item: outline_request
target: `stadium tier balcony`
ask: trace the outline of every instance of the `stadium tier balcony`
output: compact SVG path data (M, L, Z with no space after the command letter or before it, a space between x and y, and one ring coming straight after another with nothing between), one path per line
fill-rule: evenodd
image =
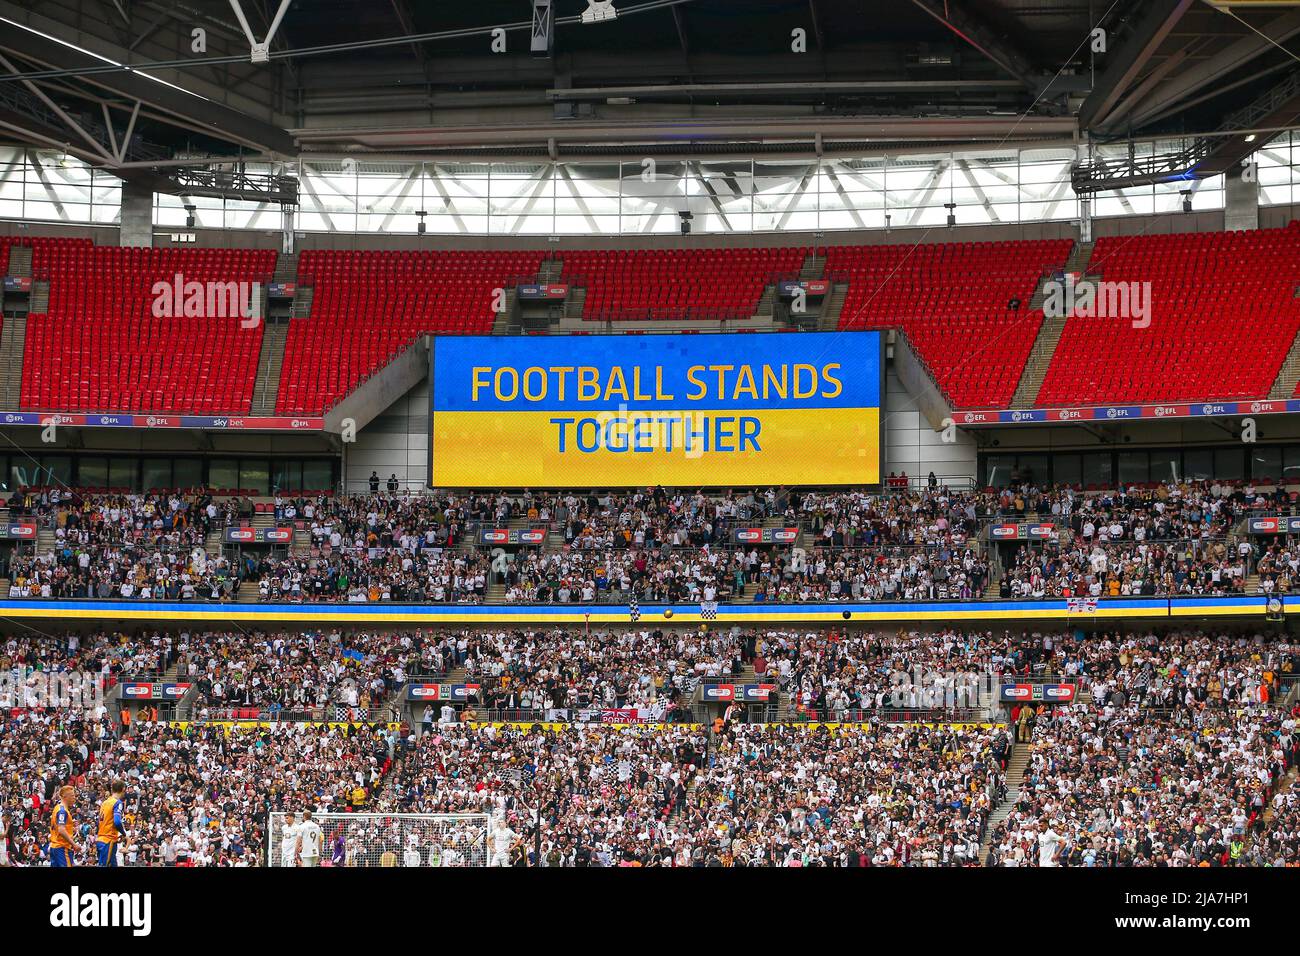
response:
M28 316L20 405L26 409L72 411L189 412L204 414L246 414L251 400L263 332L262 322L252 323L237 307L252 295L253 283L265 283L274 269L276 254L268 250L187 248L156 249L98 246L79 240L33 240L33 279L49 283L49 311ZM205 289L220 284L237 283L233 299L222 293L222 308L195 317L175 295L168 295L159 309L158 282L174 291L178 284L201 283Z
M299 259L298 281L313 287L312 315L290 321L276 407L278 415L317 415L350 392L365 377L381 367L424 334L489 334L494 323L494 294L516 276L537 274L544 254L540 251L510 252L453 251L350 251L306 250Z
M1010 403L1043 320L1042 310L1029 308L1042 275L1064 265L1073 243L1069 240L1025 241L829 247L826 251L826 273L847 279L848 287L839 322L841 330L901 328L954 407L1003 407Z
M1126 314L1068 318L1037 399L1039 405L1100 405L1125 402L1163 402L1266 398L1300 329L1300 301L1295 295L1300 276L1300 223L1292 222L1287 228L1253 231L1105 237L1097 241L1087 268L1088 277L1123 284L1129 306ZM1133 295L1149 295L1149 316L1131 315Z
M620 321L649 319L688 320L694 315L710 319L742 319L754 316L765 288L775 274L797 273L810 250L803 248L707 248L699 249L594 250L562 252L564 280L585 285L587 292L583 308L583 319Z

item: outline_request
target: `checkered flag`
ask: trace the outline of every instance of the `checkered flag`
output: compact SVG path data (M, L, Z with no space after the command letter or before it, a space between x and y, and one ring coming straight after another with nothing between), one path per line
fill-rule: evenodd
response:
M641 615L637 598L634 593L629 599L629 603L628 608L630 620L633 623L638 622Z
M718 605L717 601L703 601L700 606L700 611L702 619L706 621L716 621Z

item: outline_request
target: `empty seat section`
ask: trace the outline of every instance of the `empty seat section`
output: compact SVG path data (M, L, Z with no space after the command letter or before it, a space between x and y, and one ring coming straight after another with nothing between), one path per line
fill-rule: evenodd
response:
M1097 299L1106 317L1070 316L1036 401L1041 405L1058 405L1221 400L1267 397L1300 326L1300 301L1295 297L1300 275L1300 223L1283 229L1101 238L1095 245L1087 272L1104 282ZM1137 315L1132 301L1145 299L1149 282L1149 318ZM1130 300L1126 314L1113 314L1123 310L1125 295Z
M1072 240L1025 241L829 247L826 252L826 274L848 284L838 327L845 330L899 327L955 408L994 407L1009 405L1042 322L1043 313L1029 307L1042 274L1064 265L1072 246Z
M254 284L268 282L277 258L272 250L97 247L82 239L34 240L33 278L50 282L48 312L28 317L20 404L23 408L45 410L248 414L264 328L245 319ZM180 276L182 295L159 298L158 282L173 290Z
M711 321L748 318L755 314L765 286L776 276L793 277L798 273L809 250L800 248L722 249L693 249L601 250L563 252L563 281L586 287L583 318L596 321L687 320Z
M523 277L534 278L545 254L541 251L363 251L305 250L299 258L298 280L314 288L310 317L293 319L289 324L276 410L285 415L316 415L355 389L356 385L424 334L490 334L496 314L493 305L495 291Z

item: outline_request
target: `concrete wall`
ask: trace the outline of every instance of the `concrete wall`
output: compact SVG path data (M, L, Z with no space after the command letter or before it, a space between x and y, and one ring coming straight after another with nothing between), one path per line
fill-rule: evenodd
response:
M129 182L124 182L122 186L119 236L121 246L149 248L153 245L153 194L151 190L141 188Z
M375 470L385 482L394 472L404 488L418 489L426 486L428 477L429 419L429 381L427 377L357 433L356 441L343 446L343 471L348 491L365 490L370 473Z
M934 431L918 409L916 402L903 386L891 365L887 370L883 430L882 475L905 472L911 477L925 477L931 470L939 477L975 477L977 460L975 441L969 433L953 429L954 442L943 442L942 433Z

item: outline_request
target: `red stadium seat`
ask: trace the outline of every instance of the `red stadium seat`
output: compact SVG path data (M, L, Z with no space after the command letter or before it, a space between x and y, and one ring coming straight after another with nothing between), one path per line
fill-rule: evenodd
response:
M1142 328L1129 317L1088 318L1072 316L1067 322L1037 399L1039 405L1226 400L1267 396L1300 326L1300 302L1294 295L1300 276L1300 222L1285 229L1167 235L1106 237L1096 241L1088 271L1108 282L1150 282L1151 324Z
M826 273L849 280L839 324L841 330L900 327L955 407L992 407L1009 405L1042 322L1042 311L1028 308L1043 272L1063 266L1073 245L1070 239L914 245L843 246L827 248ZM1017 310L1008 307L1015 298L1021 303Z

